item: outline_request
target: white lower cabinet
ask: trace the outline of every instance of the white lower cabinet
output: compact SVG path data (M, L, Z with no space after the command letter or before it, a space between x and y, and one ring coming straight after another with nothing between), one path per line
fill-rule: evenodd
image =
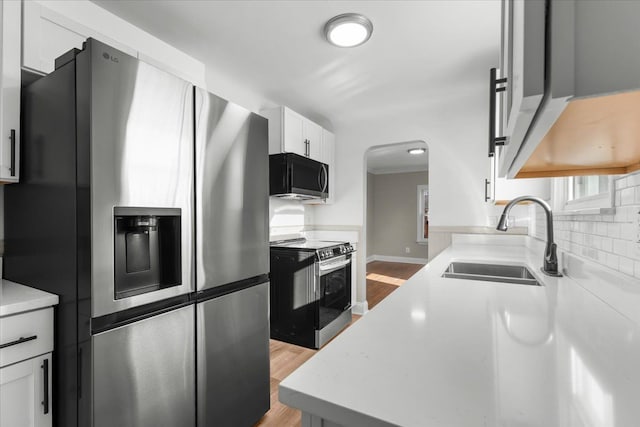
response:
M0 368L0 421L0 427L44 427L52 425L52 398L51 352L43 355Z
M0 427L43 427L52 425L52 364L53 338L53 308L49 307L4 316L0 318Z

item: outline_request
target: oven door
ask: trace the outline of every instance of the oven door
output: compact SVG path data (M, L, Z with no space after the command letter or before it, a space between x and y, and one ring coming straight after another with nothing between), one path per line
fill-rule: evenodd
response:
M319 286L317 290L318 294L318 310L317 329L322 329L351 307L351 254L349 254L318 263L318 270Z

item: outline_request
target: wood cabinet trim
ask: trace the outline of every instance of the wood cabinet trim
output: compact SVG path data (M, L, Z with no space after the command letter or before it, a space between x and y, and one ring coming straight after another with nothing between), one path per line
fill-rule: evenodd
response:
M623 174L632 172L640 169L640 123L637 119L640 114L640 91L635 91L592 98L579 99L571 101L517 174L516 178L613 174Z

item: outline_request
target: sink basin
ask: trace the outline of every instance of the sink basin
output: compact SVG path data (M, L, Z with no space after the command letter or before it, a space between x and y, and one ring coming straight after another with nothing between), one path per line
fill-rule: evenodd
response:
M528 285L541 286L535 277L526 266L476 263L466 262L452 262L441 276L447 278L453 278L497 282Z

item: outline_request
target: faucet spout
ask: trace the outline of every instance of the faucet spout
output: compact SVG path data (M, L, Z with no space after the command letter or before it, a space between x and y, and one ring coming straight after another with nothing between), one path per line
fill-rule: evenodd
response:
M542 268L541 269L544 273L550 276L559 277L563 275L558 271L557 246L554 242L553 233L553 218L550 206L543 200L537 197L531 196L521 196L512 200L506 205L497 225L496 229L500 231L506 231L508 227L507 220L509 212L513 206L521 202L528 201L536 203L542 207L546 215L547 235L546 244Z

